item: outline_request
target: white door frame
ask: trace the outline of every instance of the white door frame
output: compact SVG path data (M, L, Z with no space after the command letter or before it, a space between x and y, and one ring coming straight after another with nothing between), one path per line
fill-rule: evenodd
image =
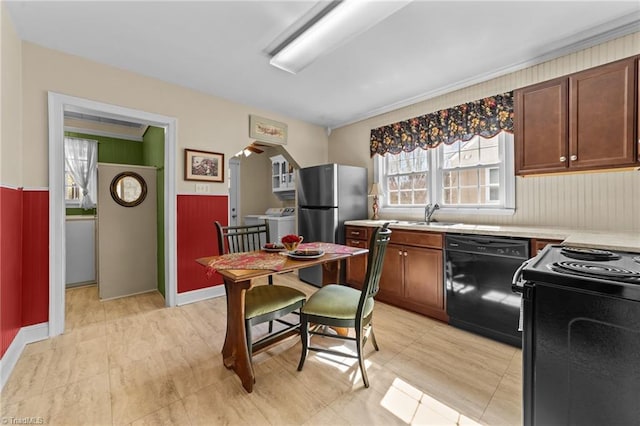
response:
M242 224L242 221L239 215L240 213L240 201L238 195L240 191L240 173L241 161L236 157L232 157L229 161L229 201L228 224L231 226L236 226Z
M104 116L111 116L115 118L130 118L136 121L165 129L164 177L165 197L164 212L165 222L164 226L165 254L165 306L175 306L177 295L177 263L176 176L177 119L175 118L52 92L48 92L49 146L49 336L54 337L64 332L65 326L65 216L64 183L64 111L83 110L92 110Z

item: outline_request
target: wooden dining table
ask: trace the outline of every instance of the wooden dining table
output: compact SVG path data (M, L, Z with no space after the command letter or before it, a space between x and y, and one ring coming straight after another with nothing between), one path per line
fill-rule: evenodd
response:
M315 265L322 265L323 271L323 285L331 283L339 283L340 261L351 256L367 254L366 250L335 244L338 253L325 252L321 257L299 260L280 254L286 259L278 265L277 270L269 269L214 269L223 277L227 300L227 313L226 336L222 351L223 362L226 368L233 369L238 376L247 392L252 392L255 381L255 376L247 345L245 323L245 293L252 287L254 280L276 274L284 273ZM252 259L260 256L258 251L257 252L235 253L233 259L246 268L250 268ZM227 255L198 258L196 262L209 268L218 261L224 260ZM254 355L268 348L259 346L252 351ZM291 336L294 332L283 335L283 339Z

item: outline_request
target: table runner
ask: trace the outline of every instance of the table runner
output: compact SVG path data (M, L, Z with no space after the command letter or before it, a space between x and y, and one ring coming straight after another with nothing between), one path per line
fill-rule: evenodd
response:
M286 257L281 256L277 253L272 253L260 251L253 252L231 253L220 256L215 259L211 260L207 266L207 276L211 276L216 270L251 269L265 269L277 271L281 270L286 262Z
M251 269L280 271L286 263L287 259L284 252L277 253L261 251L253 252L229 253L218 257L210 261L207 267L207 277L211 277L216 270L232 270ZM365 249L324 242L315 242L313 243L303 243L298 246L297 250L321 250L325 253L344 254L359 254L369 251Z
M313 242L311 243L303 243L298 246L298 250L320 250L325 253L346 254L357 254L369 251L366 249L356 247L352 247L336 244L324 242Z

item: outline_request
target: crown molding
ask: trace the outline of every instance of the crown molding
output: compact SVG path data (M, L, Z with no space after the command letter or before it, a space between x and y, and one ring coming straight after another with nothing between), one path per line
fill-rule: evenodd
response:
M381 107L373 109L359 115L352 119L326 128L328 132L345 126L412 105L458 90L515 72L564 56L640 31L640 13L625 16L555 42L546 48L546 53L525 61L520 62L463 80Z

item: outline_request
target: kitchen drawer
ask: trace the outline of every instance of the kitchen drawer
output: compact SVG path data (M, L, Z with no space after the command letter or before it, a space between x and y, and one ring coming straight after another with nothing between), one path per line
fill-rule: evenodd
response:
M368 241L366 240L361 240L349 238L347 238L346 243L346 245L353 247L362 248L368 248Z
M361 240L368 241L369 233L369 228L365 227L345 226L345 237L347 241L352 240ZM360 245L356 247L361 247Z
M392 243L415 246L442 249L443 245L443 234L439 233L416 231L408 231L393 229L391 236L391 241Z

